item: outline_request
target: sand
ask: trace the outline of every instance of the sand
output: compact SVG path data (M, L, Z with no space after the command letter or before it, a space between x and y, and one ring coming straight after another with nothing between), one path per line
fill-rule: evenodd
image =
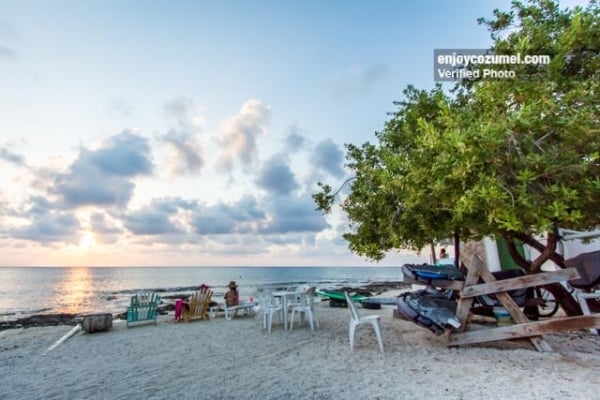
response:
M122 321L116 321L109 332L91 334L79 333L44 355L48 348L70 330L71 326L13 329L0 332L0 398L5 399L520 399L597 399L600 392L600 337L584 331L544 336L556 352L539 354L528 342L500 342L449 349L443 339L409 322L392 317L393 306L385 306L380 310L360 310L365 314L381 314L385 354L379 353L373 328L361 325L357 330L354 353L350 351L348 336L349 310L341 308L330 308L326 302L316 305L320 328L312 333L306 325L287 332L276 324L271 334L264 333L259 322L252 318L242 317L227 321L220 315L210 321L175 323L172 315L160 317L159 324L127 328Z

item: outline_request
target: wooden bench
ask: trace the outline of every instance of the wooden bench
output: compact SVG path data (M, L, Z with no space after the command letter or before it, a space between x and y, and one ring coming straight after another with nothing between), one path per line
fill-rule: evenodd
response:
M246 303L241 303L237 305L229 307L226 306L226 302L220 305L223 311L224 311L224 315L227 320L230 320L240 311L250 316L252 315L254 307L259 304L255 302L244 302Z
M151 322L155 324L157 323L157 308L161 301L160 296L154 293L142 293L132 296L130 304L127 309L127 327L133 324L137 325Z

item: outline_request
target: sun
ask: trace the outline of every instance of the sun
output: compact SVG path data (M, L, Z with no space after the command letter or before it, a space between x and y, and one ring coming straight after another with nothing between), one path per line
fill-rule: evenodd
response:
M96 245L96 241L92 232L87 231L86 230L81 237L78 247L82 250L88 250L92 248Z

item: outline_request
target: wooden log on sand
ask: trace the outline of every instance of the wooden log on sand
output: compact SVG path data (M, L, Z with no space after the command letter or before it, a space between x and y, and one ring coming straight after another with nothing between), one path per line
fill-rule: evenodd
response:
M100 314L91 314L84 317L82 325L83 329L86 333L92 333L108 331L112 326L112 314L108 313L102 313Z

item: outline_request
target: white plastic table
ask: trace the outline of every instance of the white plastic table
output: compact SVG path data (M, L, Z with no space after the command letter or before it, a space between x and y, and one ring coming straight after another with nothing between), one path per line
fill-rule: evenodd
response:
M288 298L292 296L296 296L302 293L301 291L277 291L272 293L272 296L281 298L282 302L283 312L283 318L284 330L288 330L288 314L287 310L288 304Z

